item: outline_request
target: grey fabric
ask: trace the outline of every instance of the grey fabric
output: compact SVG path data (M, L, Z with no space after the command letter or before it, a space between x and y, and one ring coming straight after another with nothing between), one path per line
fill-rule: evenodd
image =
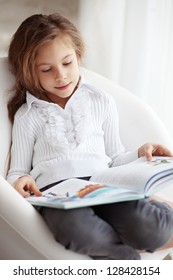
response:
M69 210L61 210L50 208L42 208L42 215L50 228L54 235L56 240L62 244L68 249L84 254L88 255L95 259L140 259L139 255L134 249L127 245L122 244L111 226L95 214L92 208L86 207L88 208L81 208Z
M103 219L113 227L122 242L136 249L144 250L152 252L166 243L173 234L173 210L165 203L161 203L156 201L141 200L137 201L133 201L113 204L101 205L94 208L96 213Z
M173 211L168 205L154 201L139 200L141 201L134 201L95 206L68 210L64 210L49 208L41 208L41 214L50 228L54 235L56 240L62 244L68 249L84 254L88 255L95 259L120 259L124 260L139 259L140 255L134 249L143 249L151 252L158 248L168 241L173 231Z

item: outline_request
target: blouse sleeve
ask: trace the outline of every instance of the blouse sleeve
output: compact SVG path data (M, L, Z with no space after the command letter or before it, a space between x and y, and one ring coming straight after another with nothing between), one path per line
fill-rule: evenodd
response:
M112 160L110 164L110 168L111 167L122 165L130 162L138 158L138 152L137 150L133 151L125 151L125 149L122 143L120 138L119 127L119 118L118 113L114 99L110 96L108 99L107 117L106 118L103 125L105 143L105 147L106 153Z
M27 175L29 175L32 167L33 148L34 146L34 138L31 133L32 132L28 130L25 125L25 121L19 118L15 118L12 131L12 140L11 155L10 168L8 172L7 179L7 181L11 184L17 179L22 176Z

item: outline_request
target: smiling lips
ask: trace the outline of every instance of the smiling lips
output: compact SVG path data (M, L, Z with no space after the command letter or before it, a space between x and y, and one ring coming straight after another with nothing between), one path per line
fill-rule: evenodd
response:
M59 90L64 90L68 88L71 84L71 82L63 86L58 87L54 87Z

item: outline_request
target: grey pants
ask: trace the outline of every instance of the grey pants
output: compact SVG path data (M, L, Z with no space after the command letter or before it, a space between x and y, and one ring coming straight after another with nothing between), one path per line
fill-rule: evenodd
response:
M62 244L67 248L79 253L85 254L90 256L94 259L116 259L125 260L140 259L139 253L135 250L146 250L152 252L166 243L173 234L173 211L169 206L164 203L160 203L155 201L140 200L138 201L133 201L102 205L91 207L78 208L69 210L64 210L42 207L39 211L48 225L56 240Z

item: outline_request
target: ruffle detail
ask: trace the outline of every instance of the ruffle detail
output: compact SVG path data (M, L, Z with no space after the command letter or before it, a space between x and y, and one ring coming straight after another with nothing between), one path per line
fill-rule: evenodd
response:
M90 107L91 109L90 103L91 101L86 92L76 92L76 96L72 96L72 101L70 98L68 106L64 109L63 109L57 105L51 103L47 104L34 103L33 106L37 108L37 112L44 123L44 129L45 137L46 141L60 152L67 153L71 150L75 149L83 142L84 142L88 134L89 127L91 126Z

